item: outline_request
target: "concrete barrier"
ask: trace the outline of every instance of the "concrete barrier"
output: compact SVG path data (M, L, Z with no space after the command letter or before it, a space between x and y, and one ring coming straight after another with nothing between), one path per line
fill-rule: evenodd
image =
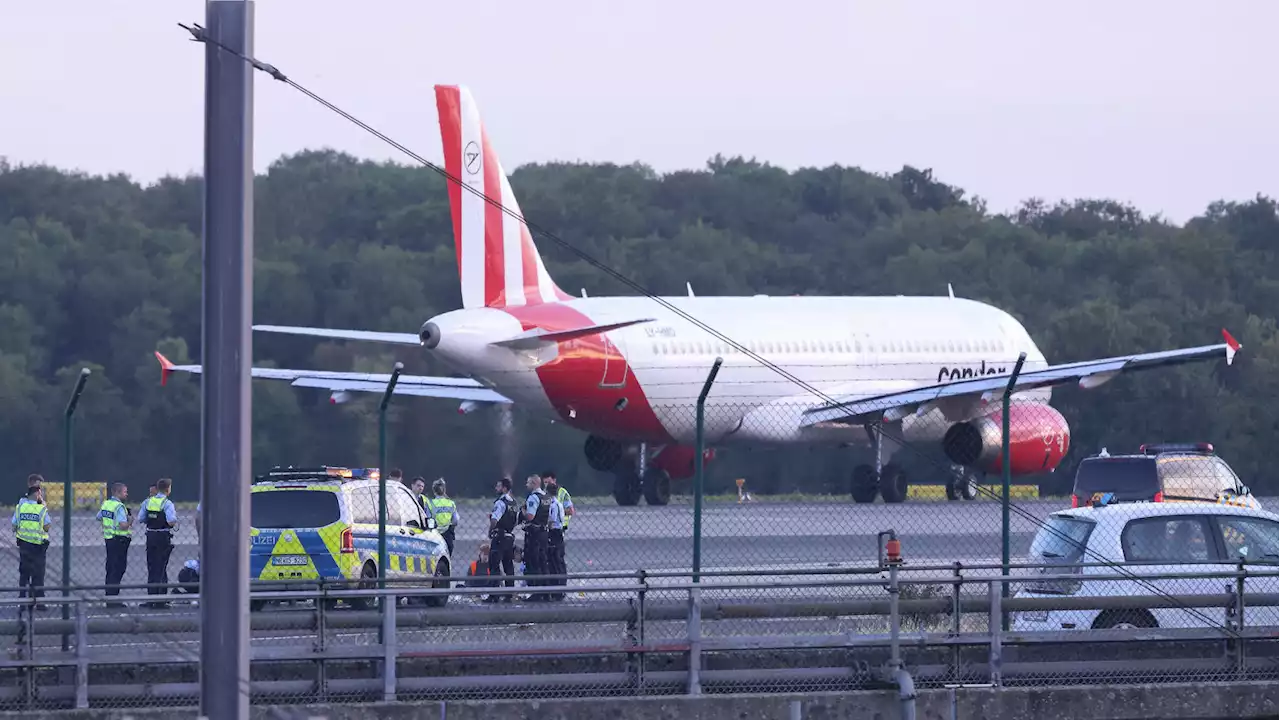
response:
M565 700L408 702L337 705L282 706L255 706L250 714L256 720L295 718L310 720L417 720L426 716L443 720L483 720L489 718L537 718L541 720L666 720L670 718L697 718L705 720L812 720L835 718L895 718L900 717L896 690L794 695L719 695ZM1038 688L970 688L918 690L916 717L925 720L1131 720L1156 717L1183 720L1224 720L1228 718L1276 718L1278 713L1277 685L1274 681L1212 684L1171 684ZM154 720L199 717L194 709L159 708L143 710L115 709L0 713L0 718L24 718L28 720Z

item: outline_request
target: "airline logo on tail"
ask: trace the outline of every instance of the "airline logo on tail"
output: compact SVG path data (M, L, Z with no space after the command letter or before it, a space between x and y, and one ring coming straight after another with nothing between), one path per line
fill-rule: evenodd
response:
M551 280L533 242L530 232L504 172L484 130L477 107L466 87L437 85L436 92L446 171L467 186L448 180L448 192L458 260L463 308L493 307L498 308L540 304L572 299Z

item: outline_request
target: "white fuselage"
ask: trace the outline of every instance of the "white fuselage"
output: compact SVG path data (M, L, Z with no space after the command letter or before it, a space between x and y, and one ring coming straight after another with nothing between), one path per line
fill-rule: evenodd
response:
M442 330L442 342L434 349L444 361L529 408L592 433L623 440L692 442L694 434L696 401L716 357L724 359L706 402L706 435L709 442L859 442L865 435L859 428L846 426L800 428L801 411L837 395L873 396L980 374L1004 374L1011 370L1020 352L1026 352L1025 370L1048 366L1045 359L1022 325L1002 310L975 301L946 297L669 297L662 300L696 320L698 325L649 297L588 298L523 307L456 310L432 319ZM653 320L594 336L529 350L516 351L487 344L538 327L553 331L643 318ZM903 433L909 441L940 437L949 423L965 419L936 412L904 420ZM1018 399L1048 402L1049 389L1020 393Z

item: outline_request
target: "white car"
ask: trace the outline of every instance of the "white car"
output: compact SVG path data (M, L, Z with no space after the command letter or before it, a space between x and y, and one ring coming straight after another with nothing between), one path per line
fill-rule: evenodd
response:
M1049 516L1031 544L1028 562L1061 565L1041 572L1050 575L1078 575L1081 580L1023 580L1014 597L1117 596L1225 594L1236 581L1226 578L1147 579L1141 576L1154 574L1235 571L1241 559L1261 573L1274 573L1279 555L1280 516L1265 510L1207 502L1131 502L1060 510ZM1224 607L1189 607L1126 610L1108 609L1030 611L1014 613L1011 629L1019 631L1058 631L1069 629L1176 627L1222 627L1228 621ZM1276 627L1280 607L1245 605L1244 625ZM1246 579L1245 593L1276 593L1280 588L1276 574ZM1115 567L1081 567L1087 563L1118 563ZM1089 580L1090 576L1106 576L1110 579Z

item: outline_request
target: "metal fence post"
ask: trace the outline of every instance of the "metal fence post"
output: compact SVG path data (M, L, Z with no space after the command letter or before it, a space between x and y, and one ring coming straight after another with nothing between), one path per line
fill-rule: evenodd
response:
M1010 457L1010 418L1011 396L1025 360L1027 353L1021 352L1015 364L1002 398L1002 442L1001 457L1002 479L1002 577L1009 577L1010 551L1010 490L1011 480ZM1008 581L1002 583L1001 593L1004 597L1008 597ZM1008 616L1001 618L1001 629L1008 630Z
M382 635L382 642L384 651L383 668L383 702L392 702L396 701L397 669L396 665L397 647L396 619L397 597L393 594L381 597L383 610Z
M85 709L89 708L88 694L89 676L88 639L88 618L84 600L79 600L76 604L75 614L76 644L75 656L76 660L76 674L75 678L76 698L76 709Z
M379 474L378 571L379 589L384 589L387 563L386 530L387 507L386 484L387 462L386 419L389 403L404 364L396 361L392 373L379 405Z
M701 627L700 588L692 586L689 590L689 609L687 621L687 632L689 640L689 669L687 693L696 696L701 694L701 683L700 679L701 659L700 655L701 647Z
M65 474L63 487L62 570L62 594L64 598L69 596L71 559L71 537L74 461L73 431L74 415L88 378L91 373L90 368L82 368L64 413L64 434ZM70 618L68 604L62 603L62 617L64 621ZM62 637L62 650L67 651L69 636L65 634Z
M1004 582L993 581L989 582L989 599L990 603L989 620L989 632L990 642L988 663L992 687L1001 687L1002 647L1002 632L1001 619L1003 615L1002 598L1002 590L996 586L1004 586Z
M694 583L700 582L702 532L702 509L705 486L704 435L704 414L705 402L723 361L722 357L717 357L704 383L696 404L696 423L694 501L692 579Z

